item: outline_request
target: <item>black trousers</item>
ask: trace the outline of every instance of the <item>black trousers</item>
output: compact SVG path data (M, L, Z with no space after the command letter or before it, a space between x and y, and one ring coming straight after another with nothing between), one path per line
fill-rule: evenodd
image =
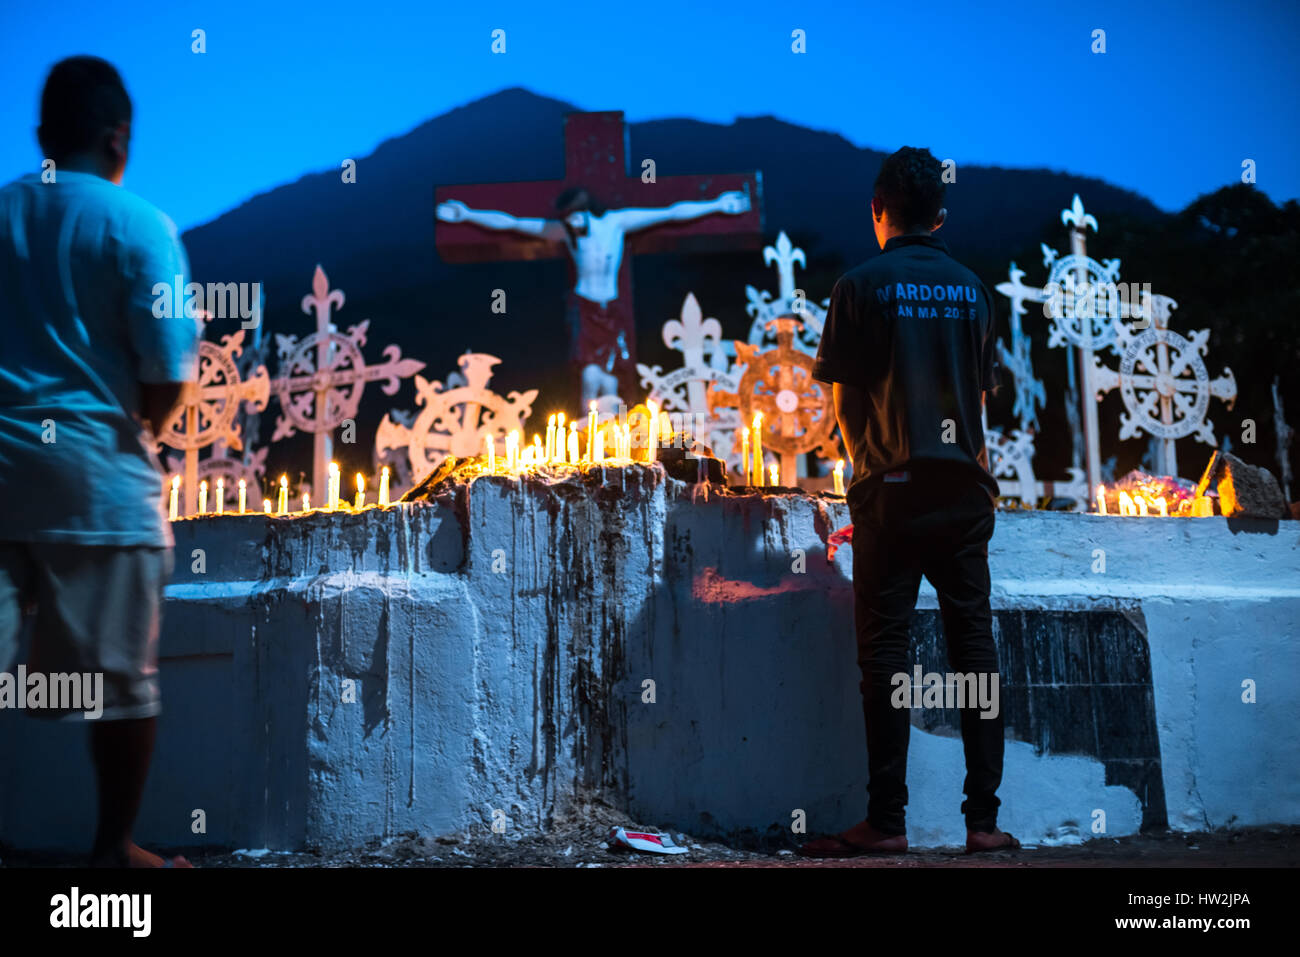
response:
M993 676L998 672L993 638L987 547L994 528L994 505L986 489L963 472L910 470L909 482L877 484L852 503L855 618L868 754L868 820L880 833L905 834L906 772L911 710L893 705L895 674L913 674L909 653L910 627L922 574L935 586L940 606L949 663L953 672ZM1004 748L1002 711L993 719L981 717L979 709L969 702L959 715L966 765L963 811L969 830L990 831L996 827Z

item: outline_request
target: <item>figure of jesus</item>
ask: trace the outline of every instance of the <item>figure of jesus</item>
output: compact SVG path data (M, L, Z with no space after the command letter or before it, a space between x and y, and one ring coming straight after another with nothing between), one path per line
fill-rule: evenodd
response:
M564 243L574 263L576 283L570 293L566 316L570 332L570 358L580 370L583 407L603 396L617 396L621 378L629 386L634 384L628 344L634 341L635 330L632 305L618 299L619 276L624 254L624 238L627 234L665 223L687 221L718 213L738 216L750 210L750 199L746 191L726 191L713 200L678 202L664 208L630 208L607 210L582 186L564 190L556 200L557 218L517 217L504 212L472 209L456 199L437 204L436 216L443 222L467 222L486 229L507 230Z

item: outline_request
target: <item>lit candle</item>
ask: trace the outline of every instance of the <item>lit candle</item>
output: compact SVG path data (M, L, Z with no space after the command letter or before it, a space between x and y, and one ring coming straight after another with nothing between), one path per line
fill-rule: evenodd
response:
M834 494L843 496L845 494L843 473L845 464L844 460L840 459L835 464L833 476L833 482Z
M310 510L310 505L309 494L304 492L302 496L302 512L306 512Z
M219 516L224 514L224 477L217 478L216 497L216 512Z
M556 415L551 415L548 420L545 442L544 457L546 463L552 462L555 456L555 439L556 419Z
M553 454L554 460L559 464L564 464L566 457L566 442L565 419L564 413L558 413L556 419L556 429L554 441Z
M1140 517L1144 517L1148 516L1148 508L1146 498L1144 494L1139 494L1135 500L1135 503L1137 507L1137 512Z
M378 498L378 506L385 507L389 505L389 467L384 466L381 471Z
M287 475L282 475L280 482L280 487L278 497L278 514L284 515L287 514L288 493L288 482Z
M595 462L595 428L597 404L595 400L589 402L588 427L588 436L587 457L589 462Z
M1155 499L1156 506L1161 517L1168 517L1168 510L1166 498L1164 496L1160 496Z
M238 508L241 515L246 513L246 497L247 491L246 484L246 480L241 478L238 484Z
M364 476L359 471L356 475L356 488L355 507L358 511L364 508L365 497Z
M263 499L264 513L268 515L272 514L272 501L268 498Z
M335 510L339 507L340 489L340 470L337 462L331 462L328 467L327 494L327 508L330 510Z
M577 466L580 462L579 443L577 428L577 421L575 420L570 422L567 446L567 456L569 464Z
M1107 515L1106 493L1104 485L1099 484L1096 489L1096 501L1097 513L1104 516Z
M761 412L756 412L753 419L753 434L752 443L755 478L753 485L763 485L762 422L763 417Z
M1137 512L1132 498L1126 491L1119 491L1117 498L1121 517L1132 516Z
M495 446L494 437L490 434L486 434L484 438L487 468L490 473L495 472Z
M773 486L779 486L779 471L778 464L774 463L769 467L770 475L770 484Z
M649 416L648 427L648 439L647 464L656 462L659 438L658 418L659 410L656 403L648 400L647 407Z
M519 465L519 440L520 434L518 430L512 430L506 437L507 470L513 473L517 473Z
M596 434L593 463L603 463L605 456L605 431L602 427Z
M206 480L200 481L198 501L198 511L200 515L206 514L208 484Z
M742 429L742 458L740 466L740 471L744 480L744 484L748 485L752 483L752 468L750 460L750 432L746 429Z
M541 436L535 433L533 447L533 463L535 467L539 467L545 463L545 456Z
M180 480L180 476L174 476L171 485L169 511L169 519L173 521L178 519L178 503Z

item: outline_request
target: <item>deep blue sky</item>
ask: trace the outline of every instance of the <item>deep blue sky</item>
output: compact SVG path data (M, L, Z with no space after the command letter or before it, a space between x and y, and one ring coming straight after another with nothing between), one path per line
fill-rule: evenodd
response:
M34 137L40 85L50 64L73 53L97 53L118 65L136 104L134 153L125 184L164 208L184 228L203 222L260 191L370 152L377 144L457 105L516 84L591 109L624 109L630 121L681 116L726 123L737 116L769 114L813 128L836 131L860 146L927 145L941 158L1024 167L1042 166L1102 177L1172 209L1239 177L1243 158L1257 160L1259 186L1276 201L1300 197L1300 59L1290 47L1300 33L1300 5L1284 0L1058 4L1049 2L923 3L798 2L498 3L152 2L108 4L4 3L1 12L0 182L40 166ZM207 30L207 54L190 53L190 31ZM490 31L507 30L507 54L490 53ZM806 30L808 53L790 53L791 30ZM1090 53L1092 29L1107 30L1107 53Z

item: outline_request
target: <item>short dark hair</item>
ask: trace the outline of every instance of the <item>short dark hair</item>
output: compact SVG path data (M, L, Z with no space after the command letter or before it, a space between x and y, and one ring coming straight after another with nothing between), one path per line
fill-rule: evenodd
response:
M94 56L74 56L56 63L49 72L41 95L39 137L43 148L55 158L91 149L104 130L132 120L132 104L118 71L107 61Z
M874 183L874 197L878 198L892 221L906 230L928 229L933 225L943 204L946 188L942 178L943 166L927 149L904 146L886 158Z
M566 215L573 212L587 210L598 216L603 215L605 208L592 194L585 186L568 187L560 193L556 200L555 204L557 211Z

